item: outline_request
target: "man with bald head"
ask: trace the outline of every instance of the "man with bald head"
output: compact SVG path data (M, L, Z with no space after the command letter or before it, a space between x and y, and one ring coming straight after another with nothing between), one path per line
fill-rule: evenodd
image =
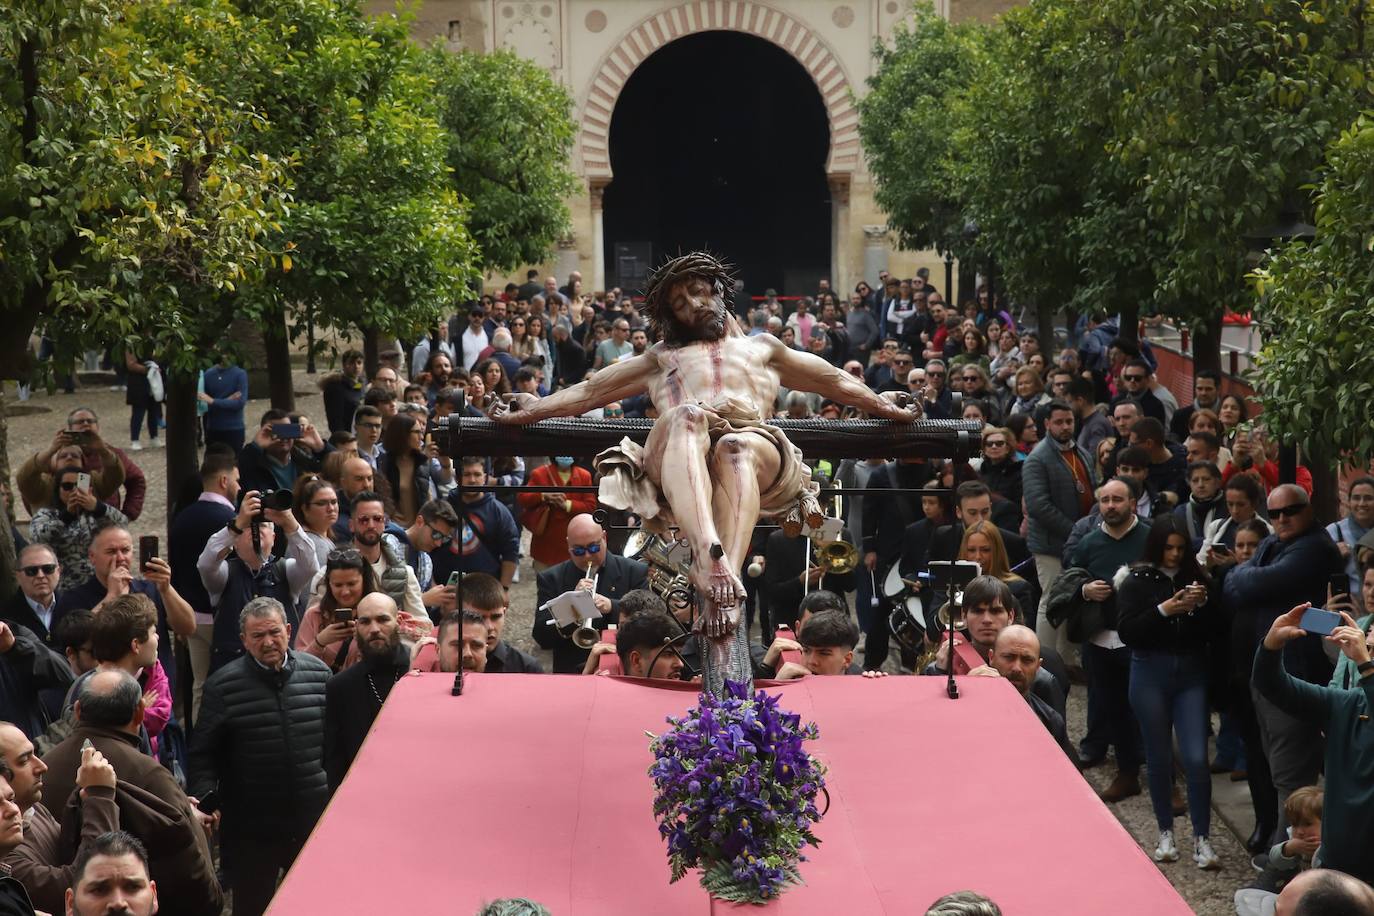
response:
M647 565L609 553L605 531L586 513L572 517L569 523L567 539L569 559L539 573L533 636L538 645L553 651L553 672L573 674L582 672L589 650L580 648L560 634L545 606L563 593L577 589L593 592L596 606L603 619L595 625L602 630L607 623L618 623L619 600L626 592L646 586Z
M350 522L354 499L361 493L374 491L374 467L367 461L359 457L352 457L345 460L342 465L339 498L339 515L331 530L331 534L336 544L342 546L349 545L353 538ZM384 533L404 538L405 529L388 517Z
M329 680L326 687L324 747L324 760L330 791L335 790L346 774L394 684L410 670L410 653L402 644L397 604L389 595L374 591L362 598L356 607L354 636L361 655L361 660Z
M224 897L215 873L205 829L195 807L167 768L139 750L139 728L143 720L143 693L137 681L123 669L98 670L82 686L75 708L77 724L72 733L43 757L48 769L43 778L43 794L54 806L65 803L79 783L81 766L86 762L82 744L88 739L116 770L120 787L133 786L175 810L180 815L151 861L150 873L168 899L177 901L177 912L198 916L220 916ZM158 820L167 829L166 816L154 814L135 795L117 799L121 827L138 835L154 829Z
M1019 624L1010 624L999 633L989 658L991 667L1016 688L1073 764L1078 767L1079 761L1068 737L1064 717L1031 690L1041 667L1041 644L1034 630Z
M1250 691L1259 735L1249 734L1247 760L1251 759L1257 737L1269 766L1269 778L1251 762L1249 776L1261 827L1274 829L1267 844L1284 839L1283 801L1300 787L1315 784L1323 761L1322 722L1291 716L1248 685L1257 648L1276 619L1300 603L1325 608L1330 577L1345 572L1344 560L1333 541L1315 520L1308 493L1294 484L1276 486L1268 495L1268 514L1275 531L1263 540L1250 560L1230 570L1223 582L1226 605L1235 609L1231 652L1234 689ZM1306 635L1288 642L1282 650L1283 667L1293 678L1316 685L1327 685L1334 670L1319 635Z
M1355 877L1329 869L1311 869L1301 873L1286 885L1276 900L1274 916L1374 916L1374 888Z

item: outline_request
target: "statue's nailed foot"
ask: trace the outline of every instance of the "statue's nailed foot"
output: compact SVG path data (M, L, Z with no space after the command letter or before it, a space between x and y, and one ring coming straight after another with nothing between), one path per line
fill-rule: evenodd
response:
M696 629L710 639L719 639L729 636L738 622L742 605L746 595L742 582L730 567L723 556L709 558L706 566L695 571L693 577L702 611L698 618Z

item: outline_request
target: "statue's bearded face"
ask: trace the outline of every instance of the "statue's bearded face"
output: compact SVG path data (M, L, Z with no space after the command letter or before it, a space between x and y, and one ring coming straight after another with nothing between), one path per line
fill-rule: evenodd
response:
M725 335L726 324L724 303L716 291L713 284L702 278L694 277L675 284L669 293L669 306L680 331L678 336L685 342L699 340L712 341L721 339Z

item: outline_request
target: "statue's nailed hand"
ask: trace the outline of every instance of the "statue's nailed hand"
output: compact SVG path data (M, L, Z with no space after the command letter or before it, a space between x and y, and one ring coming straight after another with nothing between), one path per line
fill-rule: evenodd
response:
M537 396L527 393L520 392L507 395L503 397L492 394L486 396L481 407L490 419L499 423L513 425L522 422L522 418L517 418L515 414L529 410L538 400Z
M882 393L878 396L890 406L879 417L897 422L910 422L923 417L924 412L921 400L910 393L905 391L890 391Z

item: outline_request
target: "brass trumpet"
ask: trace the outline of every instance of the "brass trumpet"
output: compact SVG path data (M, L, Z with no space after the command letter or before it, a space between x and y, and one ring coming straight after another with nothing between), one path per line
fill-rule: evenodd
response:
M856 569L859 563L859 554L857 549L853 544L839 540L816 544L816 565L824 569L827 575L844 575Z

